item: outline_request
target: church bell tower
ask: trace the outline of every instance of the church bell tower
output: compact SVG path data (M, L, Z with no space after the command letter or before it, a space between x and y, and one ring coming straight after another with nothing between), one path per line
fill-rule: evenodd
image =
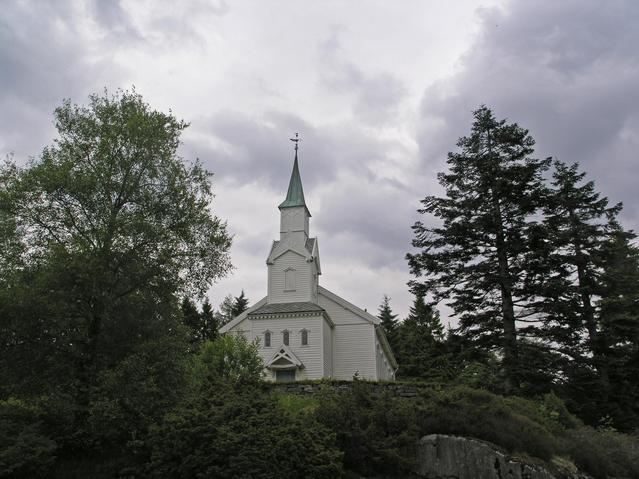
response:
M268 303L307 302L316 302L318 291L318 277L321 273L317 238L310 238L309 233L309 220L311 215L306 205L299 168L298 153L297 133L295 138L291 140L295 142L295 156L286 197L278 207L280 211L280 236L279 241L274 241L267 261L268 269Z

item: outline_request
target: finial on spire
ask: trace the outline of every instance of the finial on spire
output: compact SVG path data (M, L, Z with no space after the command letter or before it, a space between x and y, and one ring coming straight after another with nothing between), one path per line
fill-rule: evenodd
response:
M299 135L296 131L295 136L295 138L290 138L291 141L294 142L295 146L294 145L295 155L297 158L298 144L301 140L299 137Z

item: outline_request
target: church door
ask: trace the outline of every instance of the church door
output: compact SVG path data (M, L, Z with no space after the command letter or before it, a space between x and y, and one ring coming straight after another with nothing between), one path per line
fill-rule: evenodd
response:
M295 381L295 370L277 370L276 373L276 382L290 382Z

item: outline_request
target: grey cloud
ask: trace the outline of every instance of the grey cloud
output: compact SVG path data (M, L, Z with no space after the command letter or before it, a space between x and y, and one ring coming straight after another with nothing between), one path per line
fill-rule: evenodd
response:
M392 143L368 136L360 129L351 125L314 126L299 116L278 112L269 112L257 117L227 110L206 118L194 119L191 123L193 135L185 139L182 154L186 159L199 157L207 167L215 173L220 181L243 182L258 180L278 191L287 186L293 159L293 145L289 140L295 132L299 132L302 139L299 152L301 173L307 192L317 185L333 181L341 171L354 171L364 176L375 176L373 164L384 159Z
M0 25L0 107L3 113L0 119L0 130L4 133L0 145L1 153L15 152L17 161L24 161L28 156L38 154L44 145L50 143L54 136L52 121L52 111L68 96L82 102L98 81L103 86L110 76L117 73L107 63L92 57L86 46L79 40L81 36L78 30L81 15L72 2L17 2L4 5Z
M422 123L419 141L423 166L426 171L442 170L447 151L453 150L457 138L468 133L471 122L471 111L483 103L493 107L498 117L506 117L529 129L537 142L537 157L554 155L567 162L579 161L599 187L613 201L623 200L628 206L636 203L639 168L636 153L639 149L639 137L631 133L637 125L639 116L639 52L639 4L631 0L611 2L569 0L564 2L512 2L505 11L494 10L484 11L482 30L477 42L463 57L461 73L425 90L421 108ZM639 227L639 216L634 208L625 210L625 221L628 227Z
M341 242L339 246L342 255L366 256L365 261L375 267L395 265L405 269L403 257L409 248L412 235L410 225L416 220L416 210L418 206L415 194L410 188L400 186L395 182L384 179L373 179L361 177L355 183L342 181L339 185L331 185L330 192L322 198L321 215L317 217L315 224L331 238L341 235L346 235L354 239L347 242Z
M397 118L398 109L407 92L405 87L401 81L387 71L375 74L367 74L352 61L345 59L341 51L338 28L334 30L319 46L319 58L323 67L320 74L321 82L330 89L339 93L349 94L354 97L352 106L353 112L357 120L376 125L387 122L391 122Z

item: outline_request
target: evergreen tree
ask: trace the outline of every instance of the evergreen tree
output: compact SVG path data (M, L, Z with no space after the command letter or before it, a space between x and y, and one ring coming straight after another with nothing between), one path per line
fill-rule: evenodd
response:
M602 409L610 415L617 429L628 431L639 429L639 364L639 249L630 242L636 235L618 228L613 229L603 249L602 260L603 270L600 277L601 297L598 304L600 319L600 333L606 347L606 359L609 365L610 392Z
M188 327L190 331L191 341L194 343L201 341L201 317L196 305L190 298L184 297L181 304L182 315L184 324Z
M432 378L441 376L440 360L442 355L443 327L439 318L439 313L430 305L426 304L423 295L417 295L410 309L409 315L398 327L395 334L395 352L400 368L397 373L401 377L411 377Z
M206 297L202 306L202 310L200 314L202 326L202 340L215 340L219 335L219 330L218 319L208 298Z
M379 308L378 318L381 320L381 325L392 348L395 348L395 335L397 327L397 314L394 314L390 305L390 298L386 295L384 295L383 300Z
M244 290L242 290L240 295L234 298L233 306L231 312L233 317L237 317L247 309L248 309L249 299L245 295Z
M546 348L553 351L556 383L563 383L564 396L571 406L587 423L596 424L603 418L612 419L616 427L624 428L637 421L637 388L628 387L630 374L637 373L637 368L632 366L638 328L639 271L636 250L630 242L635 235L622 229L617 220L622 204L610 206L608 199L596 191L594 182L586 180L586 175L576 163L570 166L555 160L551 187L547 191L543 225L538 232L539 240L531 250L530 278L538 297L534 308L540 313L541 326L535 329L535 335L545 342Z
M220 327L226 324L231 321L234 317L233 313L235 302L235 298L229 293L222 301L219 306L217 314L217 320Z
M559 345L562 353L573 359L585 362L590 356L598 374L603 392L608 391L609 385L605 338L601 334L596 301L601 291L599 276L602 269L602 249L607 241L611 223L621 210L621 204L608 207L608 199L596 192L593 181L584 183L585 172L580 172L578 164L569 165L555 160L552 185L544 212L546 247L540 250L543 256L541 264L546 267L545 274L541 274L542 282L541 301L547 339Z
M448 154L449 173L439 173L438 178L446 193L444 197L428 196L422 200L423 208L418 212L432 214L442 222L432 227L418 220L413 226L415 237L412 245L420 250L416 253L407 255L411 273L417 277L409 283L414 293L432 293L435 302L447 300L460 321L460 331L488 351L498 349L502 352L507 391L518 387L519 361L517 331L517 323L527 318L530 293L525 286L526 260L531 231L534 226L533 216L538 210L543 190L541 176L550 161L532 159L534 141L527 131L516 124L507 124L505 120L497 121L489 108L483 106L474 112L474 120L470 136L462 137L457 144L460 150Z

